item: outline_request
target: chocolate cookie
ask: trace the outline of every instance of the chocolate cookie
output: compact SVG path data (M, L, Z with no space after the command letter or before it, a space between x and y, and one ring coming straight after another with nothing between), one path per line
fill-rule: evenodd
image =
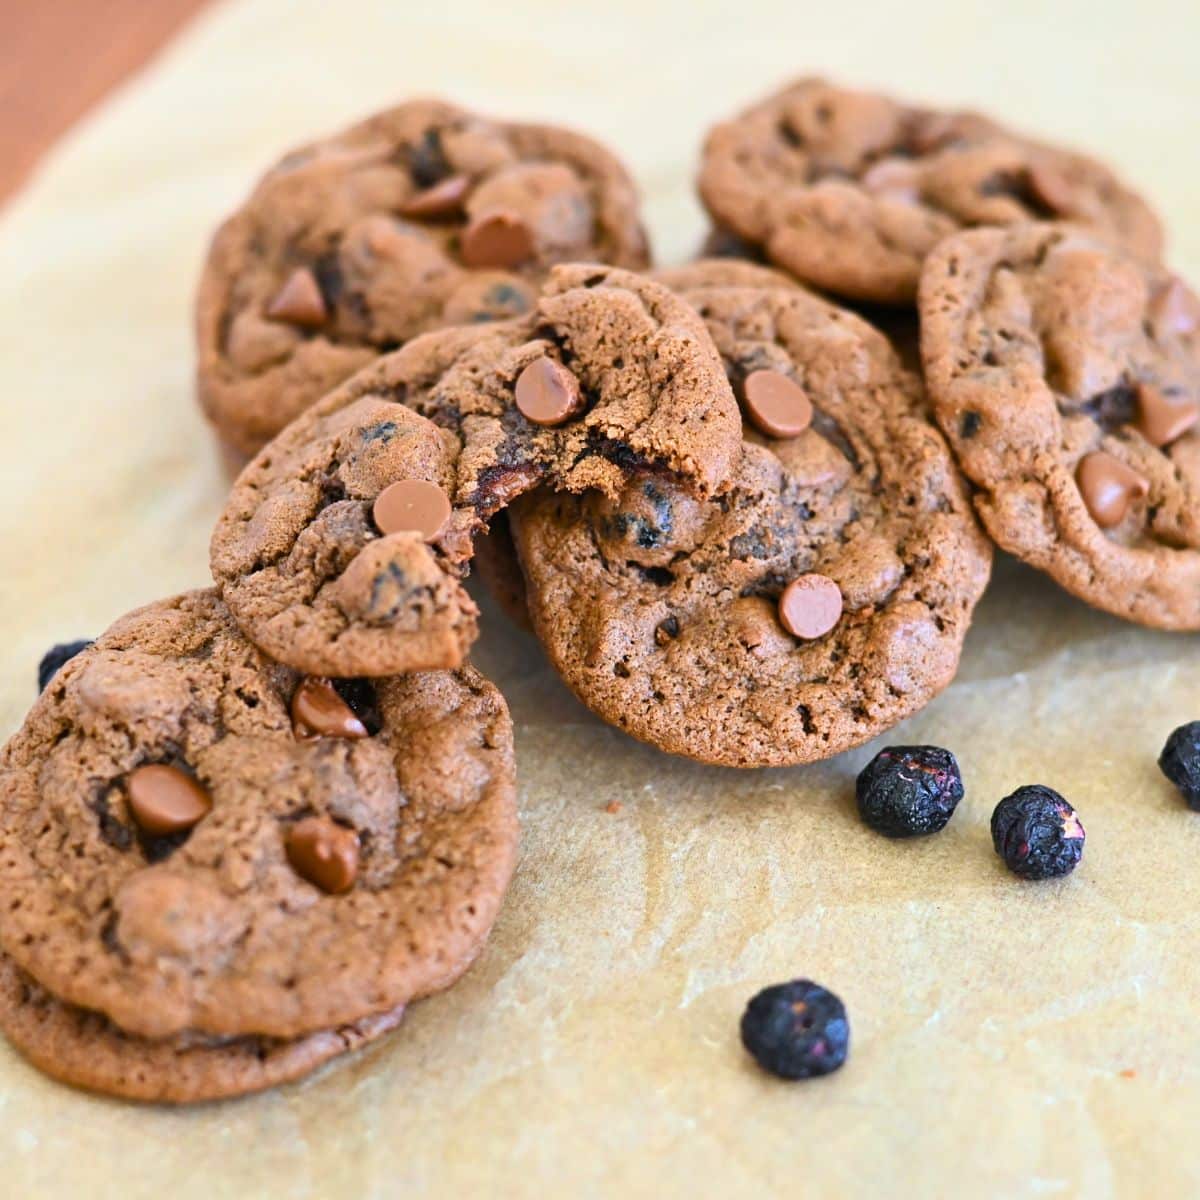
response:
M971 231L948 240L927 259L920 295L922 349L931 401L963 469L977 486L976 506L991 536L1008 551L1048 573L1068 590L1096 607L1146 625L1175 630L1200 630L1200 300L1181 280L1081 231L1036 223L1004 230Z
M939 111L906 105L883 96L839 88L819 79L801 79L708 133L698 188L713 219L807 282L850 299L908 305L915 297L922 260L941 239L965 227L1059 218L1089 225L1151 260L1161 252L1160 223L1141 198L1123 186L1106 167L1086 157L1024 138L977 114Z
M633 183L617 159L593 140L564 129L491 120L436 100L418 100L385 111L334 136L292 152L265 176L242 207L217 232L202 276L197 304L198 392L203 407L224 437L247 453L255 451L299 413L381 352L392 350L422 332L447 325L506 318L529 310L549 265L565 261L599 261L639 269L649 260Z
M457 665L475 635L476 610L459 583L475 535L509 500L540 483L576 492L593 486L615 495L630 471L649 469L705 496L722 484L740 450L740 418L719 357L699 316L663 286L627 272L595 266L556 267L530 315L498 324L432 332L371 365L307 412L258 455L238 480L213 537L211 567L228 605L248 636L273 657L307 672L335 675L380 675ZM437 486L419 517L386 501L398 487L406 496L415 484Z
M0 892L2 948L15 964L64 1003L103 1013L122 1030L142 1038L265 1036L291 1040L359 1021L450 985L473 960L491 927L513 868L517 835L510 721L501 695L472 669L375 681L307 679L267 659L243 638L214 592L204 590L157 603L126 616L58 672L0 756Z
M301 1078L333 1058L356 1049L400 1025L404 1006L334 1029L287 1040L258 1037L211 1039L193 1036L153 1041L126 1034L102 1015L65 1004L46 991L5 957L0 955L0 1030L20 1053L43 1072L70 1085L131 1100L177 1104L201 1102L244 1095Z
M919 380L902 368L885 339L858 318L798 288L711 288L686 293L707 323L746 411L746 445L728 491L706 502L687 495L663 478L642 472L618 496L533 494L510 510L534 626L556 667L583 702L611 723L665 750L712 763L743 766L785 765L824 758L873 737L921 707L953 678L972 611L989 577L990 547L975 524L966 491L943 440L925 412Z

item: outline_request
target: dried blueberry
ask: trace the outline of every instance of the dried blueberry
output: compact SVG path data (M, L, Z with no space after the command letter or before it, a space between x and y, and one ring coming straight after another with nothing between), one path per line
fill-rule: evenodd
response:
M931 746L888 747L880 752L858 776L856 790L859 812L864 822L875 831L892 838L910 837L938 832L946 825L965 792L959 767L953 754L947 750Z
M1200 720L1178 727L1169 737L1159 759L1159 766L1165 776L1178 787L1189 807L1200 812Z
M38 692L44 691L51 680L62 666L92 644L91 638L54 645L41 659L38 669Z
M991 827L994 847L1011 871L1025 879L1037 880L1065 875L1071 872L1081 860L1086 834L1073 808L1057 791L1038 785L1022 787L1001 801L993 813Z
M838 997L811 981L801 979L764 989L749 1002L741 1021L741 1036L745 1047L763 1069L786 1079L801 1079L829 1074L842 1066L848 1054L849 1027L844 1006Z

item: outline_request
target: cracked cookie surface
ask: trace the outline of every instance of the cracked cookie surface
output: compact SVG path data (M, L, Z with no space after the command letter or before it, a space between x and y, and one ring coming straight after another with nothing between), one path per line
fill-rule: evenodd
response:
M372 364L304 414L254 459L237 481L213 536L213 576L246 634L274 657L306 671L337 675L373 675L457 665L476 634L476 609L459 582L477 532L514 497L540 484L573 491L596 487L614 495L630 471L644 469L677 479L690 489L706 495L722 486L740 449L740 420L735 399L704 323L684 301L649 279L616 269L576 264L555 268L529 316L493 325L433 332ZM428 541L409 531L382 535L371 515L382 489L404 477L438 484L453 508L442 529ZM533 422L520 409L519 382L539 365L562 371L577 386L582 406L551 427Z
M523 579L505 513L499 513L489 524L489 532L476 540L472 569L509 619L521 629L531 631ZM690 287L790 287L798 285L786 274L755 263L727 257L707 257L674 267L655 270L649 277L674 292L684 294Z
M289 1040L253 1037L227 1039L181 1038L152 1041L127 1034L102 1015L63 1003L0 955L0 1030L11 1044L37 1068L69 1085L126 1099L169 1104L196 1103L249 1094L298 1079L332 1059L351 1052L396 1028L403 1017L404 1006L337 1028Z
M989 533L1006 550L1051 575L1060 585L1096 607L1145 625L1178 630L1200 630L1200 300L1181 280L1075 228L1036 224L1004 230L969 231L946 241L928 260L920 287L921 340L931 403L963 469L978 488L975 504Z
M336 135L297 149L270 170L214 237L199 289L197 305L198 387L200 402L225 439L252 453L307 407L377 355L433 328L512 317L533 307L539 282L553 263L597 260L635 269L647 265L648 253L633 185L621 162L595 141L566 129L493 120L436 100L416 100L382 112Z
M448 986L466 969L486 939L513 869L517 836L510 719L500 694L471 668L373 681L341 681L331 704L352 710L340 733L318 736L294 720L300 676L266 658L243 638L214 592L203 590L151 605L123 618L58 672L0 756L0 784L7 799L0 816L0 943L15 964L66 1004L98 1011L132 1035L148 1038L261 1035L289 1040L356 1022ZM145 824L146 797L132 783L150 764L202 790L209 807L188 829L161 836ZM350 886L334 894L296 846L301 827L314 825L356 846Z
M780 765L818 760L871 738L922 706L952 679L973 609L987 581L991 556L946 445L925 412L919 381L902 368L885 339L858 318L798 288L730 287L719 284L685 293L709 327L736 390L742 394L756 371L803 392L812 406L811 424L796 437L768 438L748 424L743 454L726 493L704 502L652 477L633 478L619 496L532 494L510 510L533 623L554 664L583 702L608 721L664 750L727 766Z
M1150 260L1158 257L1163 239L1159 222L1146 203L1096 160L1022 137L975 113L939 111L903 104L881 95L840 88L816 78L805 77L710 131L705 143L698 189L713 219L807 283L852 300L911 305L916 293L922 260L943 238L963 228L1055 218L1088 225Z

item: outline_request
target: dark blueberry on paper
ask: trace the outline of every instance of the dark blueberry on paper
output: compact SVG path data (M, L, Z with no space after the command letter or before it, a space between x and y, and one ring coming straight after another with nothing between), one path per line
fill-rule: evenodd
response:
M785 1079L802 1079L829 1074L842 1066L848 1054L849 1027L844 1006L838 997L815 983L802 979L764 989L749 1002L741 1021L741 1036L745 1047L763 1069Z
M41 659L38 669L38 692L44 691L49 682L62 666L92 644L91 638L54 645Z
M1081 860L1086 834L1073 808L1057 791L1038 785L1022 787L1001 801L993 813L991 827L995 850L1014 873L1025 879L1038 880L1069 874Z
M1159 759L1159 766L1165 776L1178 787L1189 807L1200 812L1200 720L1178 727L1169 737Z
M954 755L947 750L931 746L903 746L888 748L880 752L859 775L856 788L858 806L861 817L870 828L888 837L899 838L935 833L944 828L965 793L960 770Z

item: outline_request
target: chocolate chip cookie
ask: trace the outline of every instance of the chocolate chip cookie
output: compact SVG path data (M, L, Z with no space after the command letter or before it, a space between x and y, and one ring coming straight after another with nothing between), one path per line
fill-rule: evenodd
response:
M941 239L963 228L1053 218L1085 224L1152 260L1161 252L1161 225L1145 203L1098 161L1030 140L974 113L939 111L903 104L881 95L842 89L819 79L805 77L708 133L699 180L700 195L714 220L765 253L768 259L820 288L851 299L897 304L913 302L923 259Z
M225 599L246 634L270 655L306 672L335 675L382 675L457 665L476 634L476 610L459 583L476 533L513 498L541 483L574 492L594 487L615 496L630 471L653 470L704 496L723 484L741 447L738 407L704 323L688 304L651 279L595 265L555 267L530 314L512 321L433 332L378 360L305 413L257 456L238 480L213 536L211 567ZM419 485L424 489L419 521L405 504L390 504L398 488L405 498Z
M507 318L530 310L548 266L562 261L599 261L637 269L647 264L648 254L633 183L616 157L587 137L555 127L491 120L437 100L417 100L379 114L341 133L294 151L267 173L243 205L215 235L200 285L197 308L198 388L200 403L223 436L243 451L254 452L299 413L381 352L393 350L420 333L442 326Z
M963 469L979 489L975 504L991 536L1005 549L1049 574L1069 591L1097 607L1145 625L1174 630L1200 630L1200 299L1178 278L1081 230L1035 223L1010 229L970 231L945 241L927 260L920 293L922 348L932 403Z
M308 678L267 659L242 636L215 592L203 590L157 603L128 615L58 672L0 756L0 944L13 963L64 1004L101 1013L127 1034L152 1040L186 1036L297 1039L362 1021L451 984L476 956L494 920L514 865L517 834L510 720L500 694L471 668L372 681Z
M0 1030L15 1048L44 1073L74 1086L127 1099L172 1104L194 1103L244 1095L298 1079L332 1059L356 1049L394 1029L402 1020L403 1006L341 1027L288 1040L254 1037L223 1039L192 1036L153 1041L129 1035L98 1013L70 1006L54 997L5 957L0 955Z
M989 575L990 547L975 523L964 484L926 410L918 379L904 370L884 338L856 316L797 288L694 288L685 294L708 325L746 414L743 453L725 493L705 501L688 495L660 475L641 471L615 496L536 493L515 504L510 515L535 628L554 664L583 702L608 721L665 750L712 763L743 766L783 765L818 760L869 739L921 707L953 678L970 617Z

